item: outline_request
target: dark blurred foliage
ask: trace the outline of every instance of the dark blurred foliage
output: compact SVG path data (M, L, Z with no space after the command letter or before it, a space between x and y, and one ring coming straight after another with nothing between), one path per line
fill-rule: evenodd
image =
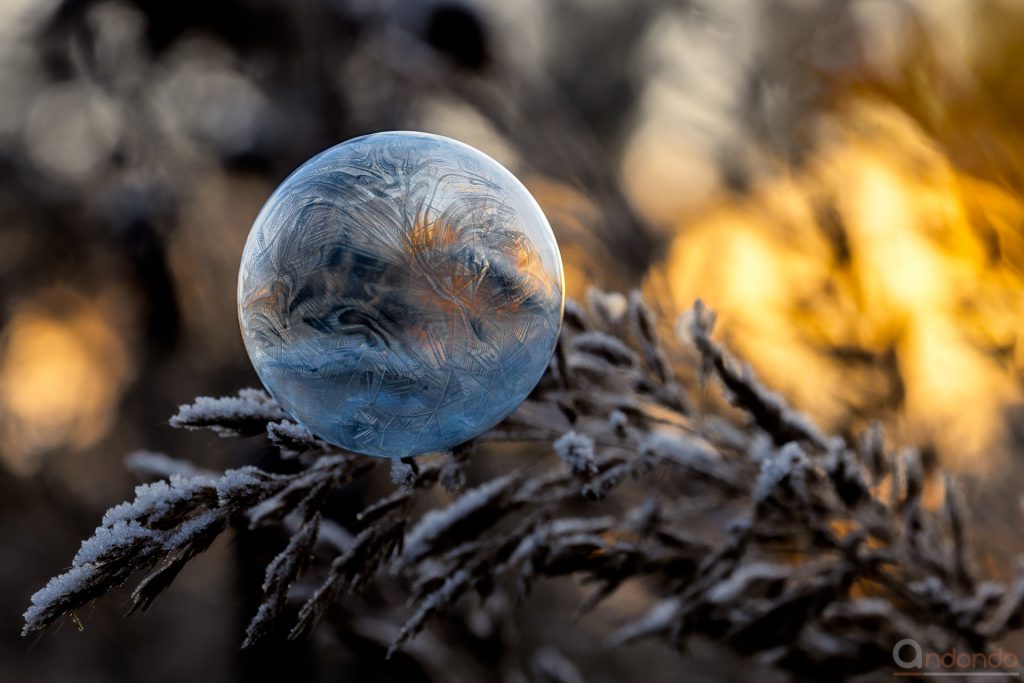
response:
M172 597L141 620L123 621L117 598L82 616L87 630L75 635L62 628L39 639L19 639L17 625L27 597L43 576L66 563L71 549L96 524L103 508L121 499L136 481L122 469L122 455L139 446L198 453L211 467L259 461L259 444L231 445L173 433L163 425L176 404L198 393L223 392L255 382L235 329L234 281L241 244L263 199L289 171L318 150L373 130L429 126L416 120L424 102L443 98L477 110L520 161L516 172L535 173L567 198L563 220L569 230L595 229L608 248L592 250L599 260L616 252L614 282L637 282L655 252L653 239L622 197L606 143L625 122L629 101L594 100L604 87L595 71L598 48L576 57L560 38L561 79L581 89L578 103L539 69L525 70L513 39L495 40L505 29L490 10L463 3L386 3L267 0L97 2L73 0L12 9L0 63L0 256L0 323L13 350L18 329L26 329L28 351L15 359L26 371L60 353L69 360L57 372L72 377L63 388L44 377L41 395L20 380L20 405L3 417L6 441L0 472L0 539L5 553L3 599L0 603L0 680L83 680L412 680L401 656L385 663L382 652L353 640L314 656L312 641L274 641L241 654L239 634L259 597L262 568L284 540L274 532L253 533L215 547L179 579ZM73 393L66 412L93 406L56 419L52 393ZM602 206L582 222L577 192ZM79 328L99 328L96 343ZM586 133L592 122L611 136ZM446 133L466 138L456 124Z

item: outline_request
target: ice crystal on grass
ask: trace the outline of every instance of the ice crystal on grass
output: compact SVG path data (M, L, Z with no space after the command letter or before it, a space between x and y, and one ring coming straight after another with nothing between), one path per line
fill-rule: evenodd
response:
M697 637L714 640L764 666L815 679L867 673L891 666L891 645L908 636L937 651L959 646L978 651L1024 625L1024 578L1009 587L978 578L958 486L910 448L894 452L877 426L851 440L828 436L768 389L711 337L713 316L699 304L679 323L680 343L670 347L640 295L610 295L594 290L586 308L567 301L565 326L549 371L518 411L475 441L435 457L387 461L350 454L319 441L293 423L260 391L246 391L227 399L201 399L181 409L171 423L186 428L207 427L221 434L265 434L289 461L290 474L273 474L249 465L217 475L158 454L134 454L132 468L167 480L139 486L134 500L111 509L65 571L36 593L25 616L25 633L43 629L141 572L150 571L132 594L132 612L146 609L185 565L230 526L281 525L291 539L266 568L262 602L246 630L244 645L254 645L298 605L290 637L299 637L320 622L422 660L430 649L431 667L464 643L454 634L478 631L483 608L465 597L476 593L495 609L486 619L513 623L512 607L545 577L572 576L586 587L579 613L598 607L627 581L643 586L647 613L620 621L610 645L651 637L683 650ZM329 518L328 495L386 466L392 483L347 524ZM581 677L572 662L554 650L539 650L529 660L537 680L576 682ZM726 398L734 409L695 411L675 370L687 362L697 370L702 392ZM517 458L496 457L488 450L491 441L521 442ZM923 504L928 482L939 482L946 497L940 506ZM443 639L429 634L449 623L462 624Z
M412 563L435 551L441 542L454 543L469 534L475 535L481 529L488 529L494 521L490 518L504 513L511 489L516 480L514 474L489 481L476 488L467 491L446 509L429 511L406 536L402 558L403 563Z
M204 477L188 478L173 474L169 480L138 486L134 501L120 504L107 512L93 536L84 541L73 559L71 569L52 580L31 598L32 605L25 614L25 633L37 630L124 582L135 572L152 566L160 560L186 551L202 540L194 522L209 514L208 507L216 501L214 485ZM219 516L215 522L224 522Z
M286 414L270 397L265 391L248 388L240 390L236 396L216 398L203 396L196 398L194 403L180 406L177 414L171 417L170 424L175 427L189 429L207 428L222 436L250 435L266 431L268 422L286 419Z
M589 436L570 431L554 441L553 446L558 455L574 474L597 474L597 468L595 463L594 442Z
M266 424L266 430L269 440L276 445L284 458L292 458L308 452L326 452L330 451L330 446L310 433L304 426L289 420L276 421Z

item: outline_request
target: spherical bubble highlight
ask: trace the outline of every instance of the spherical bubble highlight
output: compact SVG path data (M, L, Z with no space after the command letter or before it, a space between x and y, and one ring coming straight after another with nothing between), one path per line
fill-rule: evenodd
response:
M388 132L359 137L331 148L307 161L276 189L256 219L244 249L238 283L238 313L246 349L263 384L286 411L315 434L336 445L373 456L400 457L450 448L483 432L507 416L524 400L546 370L560 330L564 299L563 273L558 247L545 216L525 187L499 163L471 147L444 137L416 132Z

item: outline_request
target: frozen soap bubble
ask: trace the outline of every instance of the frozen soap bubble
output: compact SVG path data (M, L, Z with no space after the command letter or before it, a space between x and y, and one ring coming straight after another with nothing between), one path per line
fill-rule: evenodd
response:
M512 412L536 385L548 365L561 325L564 298L563 275L558 247L546 218L529 192L508 170L476 149L447 138L417 132L387 132L356 138L329 149L307 161L277 188L257 217L244 249L238 283L238 311L246 349L264 386L290 415L326 441L364 454L399 457L450 448L485 431Z

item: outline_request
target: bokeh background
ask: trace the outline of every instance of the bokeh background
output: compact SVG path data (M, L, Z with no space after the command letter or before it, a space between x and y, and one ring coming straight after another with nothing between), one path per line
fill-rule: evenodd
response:
M125 620L119 595L98 603L79 634L70 623L33 641L18 637L29 595L65 565L107 507L126 498L137 481L122 465L125 453L152 448L214 468L260 461L263 446L171 431L165 418L197 394L225 394L256 383L236 328L235 287L239 255L252 220L275 185L313 153L355 135L386 129L424 130L456 137L491 154L521 177L545 209L562 246L570 297L584 297L588 287L644 289L667 327L698 296L719 312L719 334L770 384L831 432L852 433L875 420L884 423L894 445L913 444L964 478L974 520L974 539L988 572L1006 578L1020 550L1024 359L1024 3L1016 0L202 0L0 0L0 579L0 681L400 680L400 669L308 642L237 651L261 578L258 541L220 543L191 567L144 618ZM634 653L603 667L608 680L671 680L675 660ZM540 612L526 629L565 629L556 616ZM708 679L744 676L718 667Z

